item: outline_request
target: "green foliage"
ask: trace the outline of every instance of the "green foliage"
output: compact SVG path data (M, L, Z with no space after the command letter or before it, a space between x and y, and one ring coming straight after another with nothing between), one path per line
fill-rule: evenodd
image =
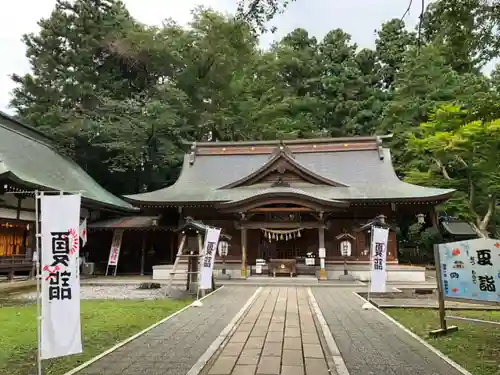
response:
M13 93L12 105L21 117L58 140L61 151L72 157L104 186L114 193L123 194L155 189L170 184L177 176L184 151L183 141L277 139L393 133L392 152L397 173L411 183L458 189L457 193L445 208L455 215L473 221L481 232L494 216L498 178L496 170L497 125L500 113L500 70L495 70L489 78L480 73L480 67L498 55L500 41L496 32L499 20L497 0L438 0L428 4L420 33L408 30L401 19L392 19L380 26L374 49L360 49L342 29L332 29L320 41L303 29L295 29L264 52L258 48L258 35L270 26L270 20L285 9L288 1L272 0L239 1L238 15L231 17L200 7L194 9L192 22L185 28L168 19L162 26L149 27L134 20L119 0L58 0L52 14L39 22L40 32L23 37L33 73L23 76L12 75L17 87Z
M412 135L409 140L408 147L426 159L431 167L426 170L410 170L408 174L410 180L424 179L430 182L440 183L458 189L462 194L457 195L452 201L448 202L448 208L457 215L472 221L475 225L477 230L485 234L496 206L496 197L500 187L500 172L498 168L500 157L498 152L500 145L500 119L485 121L475 119L473 114L456 106L447 105L440 108L431 114L429 121L420 125L418 135Z

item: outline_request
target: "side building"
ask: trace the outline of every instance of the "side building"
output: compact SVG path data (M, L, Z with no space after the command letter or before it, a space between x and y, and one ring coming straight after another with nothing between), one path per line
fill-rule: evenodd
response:
M370 223L376 222L394 229L399 217L416 217L438 227L435 206L450 198L453 190L424 187L401 182L395 174L389 149L382 147L383 136L323 139L279 141L193 143L185 158L180 176L173 186L155 191L123 197L128 201L143 210L145 214L168 220L169 224L179 227L188 216L209 225L220 227L231 237L229 253L225 260L225 269L234 278L246 278L263 269L259 264L264 264L264 273L274 260L294 262L298 274L314 274L321 278L338 279L344 272L345 259L342 255L340 245L344 240L350 243L351 252L347 259L348 273L359 279L366 280L369 276ZM390 230L387 256L389 280L421 281L426 277L422 268L399 265L395 230ZM154 278L168 278L174 257L175 241L163 250L170 253L168 264L159 264L153 267ZM318 260L323 248L325 253L324 264ZM315 261L306 261L310 257L314 257ZM221 268L219 259L217 269Z
M5 113L0 112L0 274L12 276L17 272L30 272L32 268L32 253L34 249L35 223L35 204L34 191L82 191L82 202L81 219L87 218L90 222L105 218L110 215L130 215L140 210L105 190L82 169L71 160L59 154L54 147L51 140L38 131L18 121ZM109 254L109 241L106 245Z

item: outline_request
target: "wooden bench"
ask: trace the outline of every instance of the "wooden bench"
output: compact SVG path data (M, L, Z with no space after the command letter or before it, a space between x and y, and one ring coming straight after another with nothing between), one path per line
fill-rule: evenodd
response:
M24 272L28 271L30 279L32 276L33 266L33 262L24 255L15 255L17 256L0 257L0 273L8 273L8 280L13 280L16 272Z
M289 274L292 278L296 273L296 259L271 259L268 264L270 274L272 273L273 277L276 277L276 274Z

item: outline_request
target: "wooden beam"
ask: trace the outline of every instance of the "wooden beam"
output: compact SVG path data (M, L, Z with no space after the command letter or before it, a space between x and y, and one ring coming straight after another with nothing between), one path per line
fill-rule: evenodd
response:
M250 212L316 212L316 211L310 208L304 207L280 207L276 208L268 207L262 207L260 208L255 208L250 210Z
M263 228L270 229L291 229L298 228L296 229L303 228L316 228L325 227L325 224L320 222L240 222L236 222L236 227L239 229L245 228L248 229L259 229Z

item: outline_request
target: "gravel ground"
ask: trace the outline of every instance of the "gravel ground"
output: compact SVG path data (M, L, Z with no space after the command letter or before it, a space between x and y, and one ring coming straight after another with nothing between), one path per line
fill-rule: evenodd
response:
M138 289L136 285L114 285L98 286L82 285L81 288L80 298L84 300L99 299L129 299L150 300L166 298L167 288L163 287L158 289ZM36 299L36 292L30 292L17 295L16 298L21 299Z

